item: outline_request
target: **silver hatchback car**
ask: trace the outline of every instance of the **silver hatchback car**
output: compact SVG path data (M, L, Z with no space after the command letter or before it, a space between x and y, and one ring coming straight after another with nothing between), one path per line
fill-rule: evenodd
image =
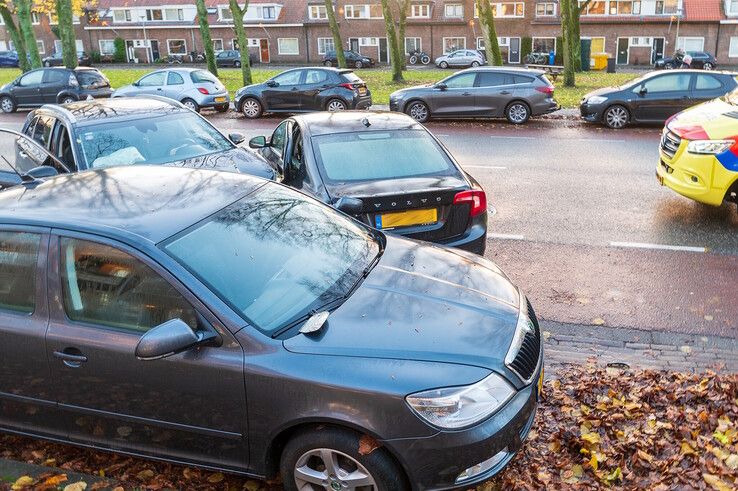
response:
M176 100L195 112L199 112L203 108L213 108L220 112L227 112L230 105L230 99L229 94L225 87L216 77L206 70L195 68L173 68L159 70L149 73L130 85L124 86L114 91L111 97L119 97L145 95L154 95L161 96Z
M463 49L451 52L438 57L435 61L436 66L445 69L451 67L478 67L487 63L485 58L479 51Z

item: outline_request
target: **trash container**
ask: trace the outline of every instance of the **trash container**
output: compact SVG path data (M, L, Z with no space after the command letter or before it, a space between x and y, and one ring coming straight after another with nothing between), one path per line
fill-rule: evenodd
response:
M550 65L554 65L555 63L555 53L552 49L549 53L548 60L548 64Z
M615 61L616 61L614 57L611 57L607 58L607 73L615 73L616 64Z
M581 70L586 72L590 70L591 43L591 39L581 39L580 44L580 56Z
M593 66L591 67L595 70L605 70L607 67L609 55L606 53L592 53L591 57L593 61Z

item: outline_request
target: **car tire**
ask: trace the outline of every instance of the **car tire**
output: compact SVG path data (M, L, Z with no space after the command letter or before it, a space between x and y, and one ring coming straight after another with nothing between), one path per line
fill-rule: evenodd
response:
M664 66L665 69L670 70L675 68L674 65L670 63L666 63Z
M714 65L710 62L705 62L703 65L703 69L709 71L713 70L714 69Z
M48 62L44 62L44 66L47 67L51 67L51 63L47 61Z
M480 63L476 61L474 61L471 63L471 67L474 68L479 67L480 65Z
M363 437L356 433L332 427L323 427L299 432L287 443L282 452L280 460L280 471L285 491L296 491L310 488L311 484L308 480L300 481L300 475L325 475L323 486L316 483L315 487L324 487L328 489L353 489L357 487L358 482L345 480L347 477L360 478L379 491L399 491L409 489L402 470L381 446L367 452L359 451Z
M420 123L426 123L430 118L430 111L426 103L416 100L409 103L406 108L406 114L412 118L416 121Z
M347 110L348 108L347 104L343 100L334 98L329 100L326 104L326 111L332 112L343 111Z
M67 104L78 101L77 100L77 99L71 96L68 96L68 95L61 98L59 103L62 104Z
M355 64L355 68L359 69L363 68L363 63L360 61L356 61Z
M0 109L5 113L14 113L17 108L15 101L9 96L3 96L0 100Z
M508 105L505 110L505 117L509 123L517 125L525 124L529 120L531 113L529 105L522 101L514 101Z
M229 104L221 104L223 105L219 105L215 106L215 109L217 112L224 113L228 112L229 108Z
M234 67L237 68L241 68L241 62L238 60L237 59L234 63Z
M263 113L263 107L259 100L252 97L248 97L241 102L240 111L247 119L258 119Z
M200 107L193 99L187 98L181 101L182 104L189 109L197 113L201 112L200 111Z
M602 121L608 128L615 129L621 129L628 125L630 115L628 110L626 107L619 104L614 104L606 109L603 114Z
M328 60L325 60L323 64L327 67L332 67L333 65L332 61Z
M439 68L443 69L447 69L449 66L447 62L443 61L439 64Z

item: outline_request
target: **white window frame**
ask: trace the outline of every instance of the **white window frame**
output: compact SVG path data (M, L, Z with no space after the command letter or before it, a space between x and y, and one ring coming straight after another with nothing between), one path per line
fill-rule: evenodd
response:
M183 55L187 55L188 51L187 50L187 43L186 39L180 39L174 38L172 39L167 39L166 41L167 47L167 51L169 55L175 55L179 56ZM171 50L170 42L172 42L173 41L182 41L184 44L184 52L182 53L173 53Z
M31 14L32 25L39 25L40 23L40 15L38 12L32 11Z
M538 36L536 37L532 37L531 47L535 46L536 42L536 40L541 39L552 39L554 42L554 54L556 54L557 50L557 46L556 37L550 36Z
M266 5L262 6L256 6L257 14L257 18L264 20L273 21L277 19L278 14L276 6L272 5ZM274 14L270 17L265 17L265 12L270 11Z
M320 20L327 19L327 11L325 5L309 5L308 8L309 19L314 20Z
M383 15L372 17L371 14L371 7L382 7L378 4L364 4L360 5L350 4L344 6L344 17L349 20L370 19L383 19ZM381 15L381 9L380 12Z
M449 37L442 37L442 50L443 54L447 54L457 50L466 49L466 37L456 36ZM463 40L462 45L450 50L446 50L447 40Z
M641 15L642 8L642 4L641 0L609 0L607 14L614 16L627 16L631 15L636 16ZM626 4L631 3L631 13L620 13L620 4Z
M162 8L164 21L176 22L180 22L185 20L184 9L176 6L165 7L166 6ZM167 14L173 11L175 12L175 18L169 18Z
M335 51L335 45L333 37L319 37L316 42L317 42L318 55L325 55L329 51ZM331 45L331 49L327 49L326 44L329 41Z
M698 36L678 36L676 43L676 49L684 49L684 51L704 51L704 46L705 38ZM700 49L686 49L685 44L689 41L693 41L695 40L699 40L701 45Z
M277 38L278 52L279 55L292 56L297 56L300 54L299 43L299 38L295 37L291 38ZM283 50L282 43L284 41L295 41L296 51L294 52L286 52Z
M422 51L422 39L421 37L409 36L410 37L405 37L404 43L405 55L409 55L410 53L407 49L408 45L407 44L408 40L413 40L413 43L415 47L418 51Z
M128 23L132 22L132 14L130 9L117 8L112 10L113 20L114 23ZM122 16L122 20L116 19L116 16L119 12Z
M464 17L464 5L460 3L450 3L444 5L444 18L454 18L456 19ZM458 15L454 14L449 15L449 8L453 8L455 10L459 9L460 13Z
M738 0L725 0L725 11L726 15L733 16L738 15Z
M419 18L426 19L430 18L431 9L429 4L412 4L408 18L412 18L417 19Z
M603 16L608 15L609 10L608 7L607 0L603 0L599 1L603 6L603 13L591 13L591 9L592 3L588 5L584 12L581 13L581 16ZM585 0L579 0L578 4L583 1Z
M215 38L211 39L213 46L214 51L219 52L224 50L224 40L221 38ZM216 43L220 43L220 48L216 48Z
M113 55L115 52L115 44L114 40L110 39L99 39L98 42L99 51L101 55ZM111 47L112 45L112 50L108 52L103 48L103 45L108 44L108 42Z
M535 8L535 17L552 17L557 15L557 4L553 2L537 2ZM539 15L539 7L543 7L543 13ZM548 7L552 7L552 13L547 13Z
M145 11L146 22L162 22L165 20L164 13L164 9L162 8L146 8ZM159 11L161 16L161 19L153 19L154 15L153 12L155 11Z
M498 2L492 4L494 16L496 18L525 18L525 3L518 1L512 1L510 2ZM503 15L499 14L503 5L513 5L513 15ZM518 5L522 5L522 11L518 16Z
M44 41L39 39L36 40L36 41L39 54L45 54L45 48Z
M738 58L738 36L731 36L729 42L729 48L728 57L733 58Z
M232 11L231 13L230 7L226 6L219 6L218 11L218 17L219 21L233 21ZM227 16L223 16L223 12L227 12Z

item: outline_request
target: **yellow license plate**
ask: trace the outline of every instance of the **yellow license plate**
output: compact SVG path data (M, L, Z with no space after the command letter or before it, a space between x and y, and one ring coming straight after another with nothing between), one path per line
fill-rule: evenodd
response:
M384 229L425 224L433 224L437 222L437 209L429 209L411 210L400 212L381 214L376 215L375 220L375 226L379 229Z
M367 91L368 90L364 87L360 87L358 91L360 95L366 95Z
M226 100L226 98L224 97L216 97L215 100L215 102L225 102Z

